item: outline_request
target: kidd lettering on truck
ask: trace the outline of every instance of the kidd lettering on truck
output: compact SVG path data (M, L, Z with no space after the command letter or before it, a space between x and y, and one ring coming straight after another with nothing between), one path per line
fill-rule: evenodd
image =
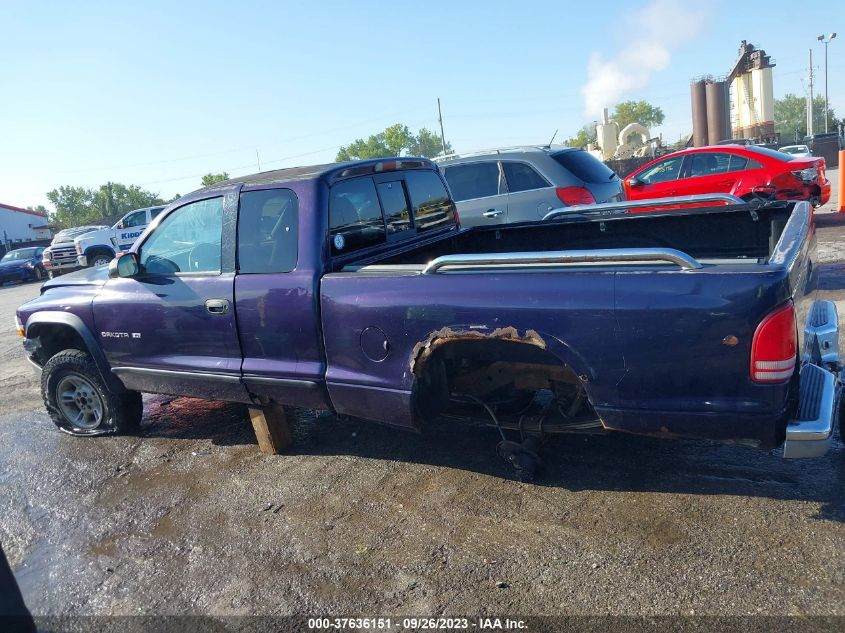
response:
M132 210L124 216L112 227L105 227L100 230L84 234L74 240L78 264L81 267L97 267L107 265L117 252L129 250L134 243L152 221L165 207L160 206Z
M400 158L278 170L219 183L172 202L130 251L103 268L83 271L44 284L42 295L17 309L18 327L30 357L40 368L45 407L58 427L77 436L132 431L141 421L141 391L242 402L257 407L279 404L332 411L416 431L432 420L485 422L501 431L500 455L530 472L542 434L622 432L676 438L706 438L764 448L783 446L785 457L812 457L826 452L840 402L838 323L834 304L816 299L815 232L808 202L741 203L685 209L628 215L629 202L559 210L536 222L461 229L442 177L430 160Z

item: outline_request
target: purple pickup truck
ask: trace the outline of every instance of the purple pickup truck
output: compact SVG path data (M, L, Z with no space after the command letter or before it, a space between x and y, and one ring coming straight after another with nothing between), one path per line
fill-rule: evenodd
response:
M51 417L61 429L80 436L132 431L142 418L141 392L174 394L246 403L323 409L416 431L430 421L485 423L500 429L500 450L513 462L536 455L536 439L547 433L635 433L671 438L705 438L765 448L783 446L785 457L812 457L827 451L840 405L838 319L833 302L815 300L817 275L813 213L807 202L742 203L663 209L654 200L648 213L628 213L634 202L555 210L543 221L462 229L441 173L429 160L400 158L278 170L226 181L185 196L163 211L130 250L106 268L85 270L45 283L41 296L18 308L18 327L31 360L42 369L42 394Z

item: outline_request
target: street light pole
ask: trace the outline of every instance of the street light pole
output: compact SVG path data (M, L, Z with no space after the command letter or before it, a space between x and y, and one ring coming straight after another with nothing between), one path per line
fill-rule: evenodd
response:
M826 39L825 35L818 35L817 40L825 44L825 110L824 114L825 120L825 133L828 133L828 45L832 39L836 38L836 33L832 32Z

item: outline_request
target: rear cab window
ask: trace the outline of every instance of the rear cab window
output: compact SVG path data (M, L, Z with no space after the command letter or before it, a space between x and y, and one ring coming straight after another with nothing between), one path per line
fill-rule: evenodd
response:
M387 234L375 185L371 177L362 177L340 182L332 187L329 206L331 250L334 256L376 245L385 242Z
M331 189L329 203L329 229L330 249L333 256L341 256L389 242L411 238L423 232L454 227L456 220L454 205L439 175L434 170L408 170L353 178L335 183Z

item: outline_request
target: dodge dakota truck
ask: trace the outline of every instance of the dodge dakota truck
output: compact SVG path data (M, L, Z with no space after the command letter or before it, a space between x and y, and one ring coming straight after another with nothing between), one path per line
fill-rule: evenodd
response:
M782 447L785 457L812 457L826 452L838 413L840 387L837 313L833 302L816 300L815 222L808 202L743 203L634 214L622 202L550 213L545 221L462 229L441 174L430 160L398 158L278 170L217 183L170 203L132 247L105 268L83 270L46 283L40 296L17 309L18 328L32 361L39 366L45 407L59 428L77 436L132 431L142 418L141 391L267 405L323 409L416 431L432 420L489 424L501 433L500 453L516 465L536 456L536 439L548 433L635 433L671 438L704 438L764 448Z

